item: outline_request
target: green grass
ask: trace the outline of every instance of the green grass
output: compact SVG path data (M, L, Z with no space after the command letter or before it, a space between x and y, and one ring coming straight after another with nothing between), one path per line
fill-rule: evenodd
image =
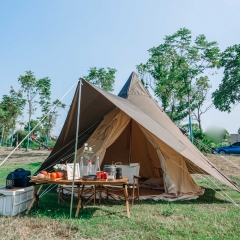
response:
M103 201L102 204L97 203L96 205L90 204L81 211L78 218L69 218L69 204L57 203L57 193L55 189L40 198L40 208L34 206L28 215L22 214L15 217L0 217L0 230L2 235L2 239L68 239L240 239L240 209L238 208L218 194L218 189L205 188L205 194L195 200L170 203L162 201L155 201L151 200L138 202L131 209L131 218L127 220L124 201ZM5 177L10 169L13 170L19 166L5 164L0 169L0 185L5 185ZM240 204L240 194L222 185L221 186L233 200ZM38 163L24 165L23 167L30 170L39 165ZM199 184L206 187L206 182L197 180ZM75 215L75 207L72 214ZM47 189L47 185L43 187ZM76 206L76 199L74 203Z

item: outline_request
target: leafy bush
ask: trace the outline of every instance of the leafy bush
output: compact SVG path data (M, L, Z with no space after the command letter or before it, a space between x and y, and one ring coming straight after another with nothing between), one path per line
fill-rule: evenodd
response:
M193 124L192 126L193 132L193 139L194 137L193 143L201 152L210 153L217 148L221 146L228 146L230 143L230 135L227 131L226 129L214 127L207 129L206 132L202 132L199 128L197 124ZM188 124L181 126L181 129L186 132L188 132ZM189 137L187 134L186 135Z

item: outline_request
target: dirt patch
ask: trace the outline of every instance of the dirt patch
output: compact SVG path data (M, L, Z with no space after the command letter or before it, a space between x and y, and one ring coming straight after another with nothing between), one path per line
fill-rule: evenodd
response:
M204 154L218 169L228 176L240 176L240 169L239 169L235 166L230 163L230 161L237 165L240 168L240 156L237 156L227 155L223 157L219 155L209 154ZM14 152L9 158L7 161L9 163L27 163L42 162L48 157L51 152L52 151L44 150L31 150L27 151L24 149L18 149L14 151ZM0 147L0 163L9 155L14 148L8 147Z
M240 156L237 156L227 155L223 157L223 156L211 154L204 154L218 169L226 175L229 176L240 176ZM237 165L239 167L237 167L230 163L231 162Z
M48 157L51 152L47 150L31 150L27 151L24 149L18 149L13 152L13 154L8 158L7 162L10 163L27 163L42 162ZM10 147L0 147L0 163L12 152L14 148Z
M56 220L48 219L41 219L30 217L25 217L18 216L14 217L1 217L0 222L2 233L5 238L3 239L18 239L22 240L27 239L52 239L65 240L69 239L77 233L78 229L67 225Z

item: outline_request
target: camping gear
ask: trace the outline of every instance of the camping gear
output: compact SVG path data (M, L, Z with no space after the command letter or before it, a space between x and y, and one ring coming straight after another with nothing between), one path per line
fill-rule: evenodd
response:
M88 180L96 180L96 175L95 174L92 174L88 175Z
M122 168L120 167L116 167L116 179L121 179L122 177Z
M104 171L101 176L101 179L107 179L107 175Z
M10 172L14 175L14 187L26 187L31 185L29 181L30 181L31 173L31 171L23 169L24 168L20 168L16 169L14 172Z
M128 182L127 187L128 189L132 189L131 199L132 203L133 206L135 198L135 195L138 200L139 203L139 185L138 180L140 177L139 175L140 167L139 163L130 163L132 164L124 165L116 165L116 170L119 169L121 169L123 176L128 178ZM115 196L119 194L119 192L115 189L119 187L112 187ZM107 194L110 193L111 196L111 191L108 191ZM136 196L135 193L135 188L137 191ZM122 195L120 192L120 197Z
M88 181L76 180L75 184L77 184L77 189L76 193L78 198L78 202L75 217L78 217L81 208L85 206L92 200L96 201L96 192L95 190L99 185L100 187L106 184L106 181L98 180L100 181ZM34 190L37 194L35 198L33 200L31 205L26 213L28 213L31 209L34 203L36 202L38 207L39 205L39 195L41 196L40 192L45 184L49 183L60 186L64 184L65 186L61 187L60 190L59 201L62 200L61 195L61 191L67 186L71 187L73 181L69 180L63 180L55 181L47 180L43 182L41 179L33 178L32 180L34 183ZM125 202L127 217L130 218L130 210L128 198L128 190L126 187L128 180L127 178L123 178L115 181L110 181L109 180L108 185L113 186L120 186L122 191L123 191ZM84 202L83 201L86 196L88 201ZM44 206L48 209L47 205ZM87 198L87 195L91 195L89 196Z
M8 175L6 179L6 188L9 189L15 188L14 187L15 180L14 182L15 177L13 173L12 173L8 174Z
M204 190L195 183L191 174L208 174L216 178L225 184L239 192L239 188L207 159L189 140L171 120L167 115L157 104L148 91L142 84L135 73L132 73L120 92L117 96L103 90L83 80L81 85L76 90L68 115L54 149L49 156L44 162L38 171L47 168L51 169L51 164L57 161L64 162L67 157L69 162L74 160L74 147L76 136L76 124L79 92L81 91L81 97L79 129L78 134L79 138L78 145L77 158L83 153L85 141L92 146L94 151L94 156L99 157L100 166L111 164L113 160L125 164L129 164L133 162L139 162L141 166L140 173L141 177L146 178L163 178L164 186L164 194L166 200L193 199L203 194Z
M105 165L104 168L105 169L103 169L107 176L107 181L113 181L115 178L116 171L116 167L113 165Z
M107 181L114 181L115 179L115 173L113 172L108 172L106 173L107 177Z
M34 197L34 193L33 186L28 186L30 187L22 188L7 189L4 187L0 188L0 213L1 215L10 216L14 216L21 212L26 210L29 206L31 202Z
M84 175L82 176L82 180L96 180L96 178L97 176L93 174L89 174L91 175Z
M102 175L105 173L102 171L97 171L96 174L98 180L102 178Z
M116 170L116 166L112 165L105 165L103 171L110 174L111 173L115 174Z

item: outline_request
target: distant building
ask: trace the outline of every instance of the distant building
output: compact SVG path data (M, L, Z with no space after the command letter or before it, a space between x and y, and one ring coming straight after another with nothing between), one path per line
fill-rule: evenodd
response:
M231 136L231 144L235 143L236 142L240 142L240 134L230 134Z

